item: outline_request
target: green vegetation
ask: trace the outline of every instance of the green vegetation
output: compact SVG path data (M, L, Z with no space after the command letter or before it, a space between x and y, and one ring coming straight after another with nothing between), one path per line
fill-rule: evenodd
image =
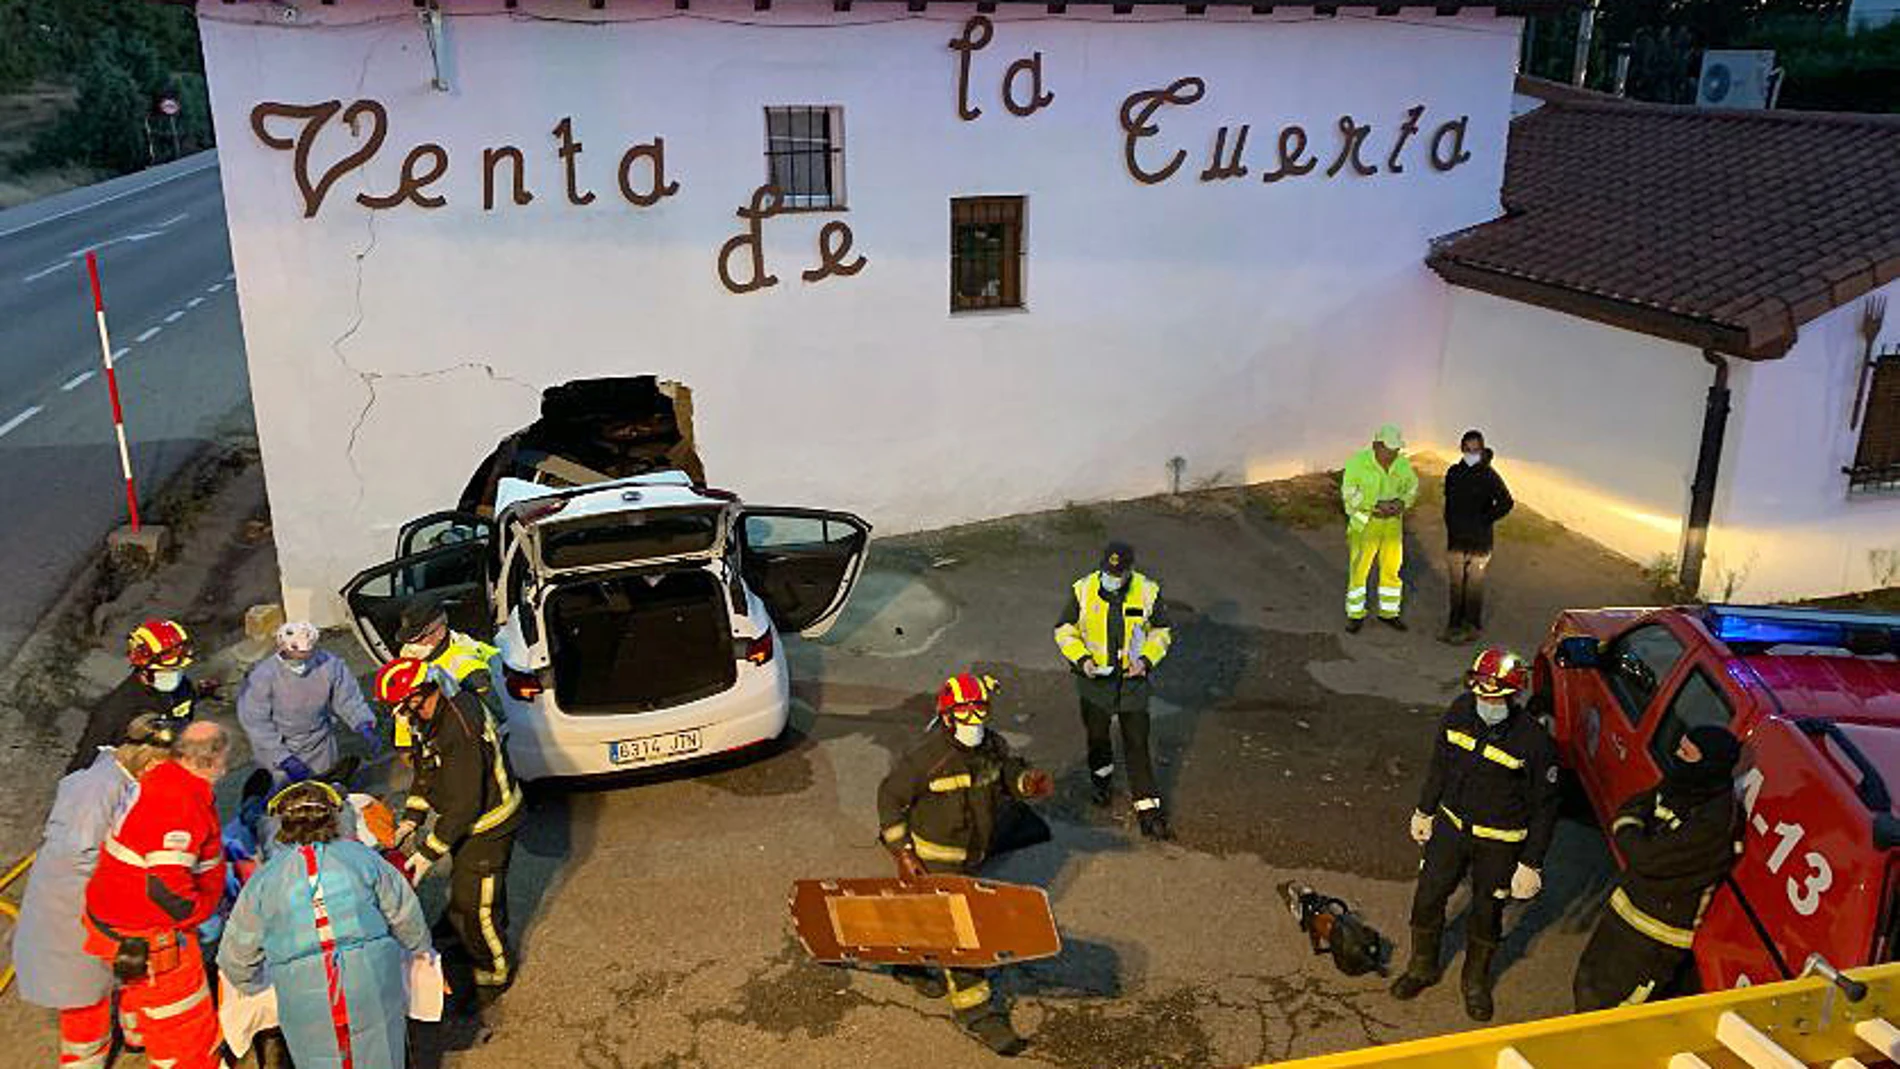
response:
M54 98L70 92L71 103L28 129L12 129L0 141L0 175L50 171L124 173L210 146L213 138L194 15L188 7L120 0L0 0L0 97ZM161 116L156 106L163 96L178 100L181 109L175 117Z

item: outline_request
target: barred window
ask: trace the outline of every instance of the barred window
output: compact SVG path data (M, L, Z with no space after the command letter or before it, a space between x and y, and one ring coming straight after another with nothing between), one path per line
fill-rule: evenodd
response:
M765 108L767 180L783 194L785 208L795 210L844 209L843 134L842 108L822 106L790 106Z
M1853 466L1848 469L1850 491L1900 491L1900 346L1883 353L1874 363L1860 433L1860 439Z
M1024 214L1025 198L1018 196L955 198L951 203L951 311L1023 307Z

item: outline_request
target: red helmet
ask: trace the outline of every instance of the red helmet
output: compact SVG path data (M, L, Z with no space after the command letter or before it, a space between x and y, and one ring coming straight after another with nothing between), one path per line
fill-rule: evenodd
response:
M1480 652L1466 675L1466 684L1478 697L1490 699L1503 698L1526 689L1530 684L1529 665L1517 654L1501 647L1489 647Z
M939 718L950 724L980 724L987 718L990 701L998 685L992 677L961 673L947 679L939 690L936 701L936 711Z
M385 664L378 672L374 680L374 695L380 700L395 705L400 704L428 680L429 668L425 662L410 658L397 658Z
M127 658L135 669L177 670L192 664L192 645L190 637L181 624L168 619L151 618L143 622L129 634L127 642Z

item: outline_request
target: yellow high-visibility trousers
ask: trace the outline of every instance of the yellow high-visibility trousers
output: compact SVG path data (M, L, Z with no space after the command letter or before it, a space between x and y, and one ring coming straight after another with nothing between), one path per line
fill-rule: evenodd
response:
M1395 618L1400 615L1402 596L1400 573L1403 557L1402 519L1396 517L1386 518L1374 517L1356 531L1349 528L1349 571L1345 610L1349 619L1364 619L1368 610L1368 582L1375 556L1379 565L1377 612L1381 618Z

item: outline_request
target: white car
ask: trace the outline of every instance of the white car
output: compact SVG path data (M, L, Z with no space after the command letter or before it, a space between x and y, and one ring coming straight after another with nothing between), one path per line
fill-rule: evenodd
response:
M515 770L523 780L612 773L728 752L779 737L790 713L788 670L777 632L819 636L836 620L860 573L871 527L853 514L794 508L754 508L723 491L694 488L684 475L671 471L561 490L507 477L498 486L494 520L451 510L415 519L400 529L397 559L358 574L342 590L362 645L379 660L395 656L394 633L404 605L425 592L444 599L452 626L500 647L505 736Z

